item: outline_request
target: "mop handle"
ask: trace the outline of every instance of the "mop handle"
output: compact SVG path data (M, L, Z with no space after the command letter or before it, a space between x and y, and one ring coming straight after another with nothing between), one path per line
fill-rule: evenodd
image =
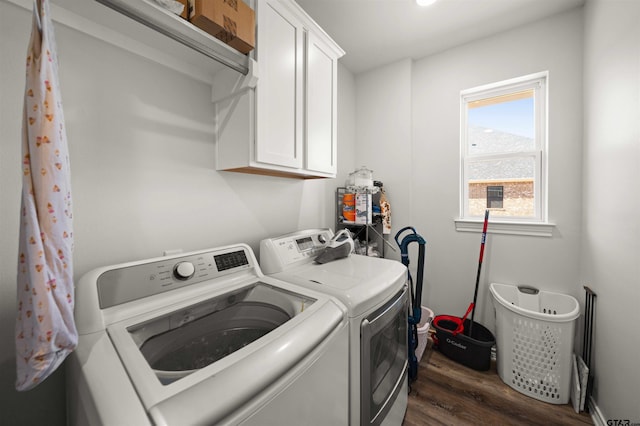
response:
M486 239L488 223L489 210L486 210L485 215L482 234L480 251L479 260L480 265L483 261L483 257Z
M485 212L484 222L483 227L481 241L480 252L479 256L478 273L476 284L476 297L477 293L478 282L480 275L481 267L483 260L484 251L486 239L488 223L489 213L488 208ZM474 305L476 300L474 295Z
M460 332L464 332L465 328L464 327L464 323L468 316L471 312L474 307L474 303L470 303L466 312L462 318L451 317L451 319L450 320L447 316L447 320L457 323L459 320L459 323L456 329L452 331L452 336L457 336Z
M475 311L475 307L477 300L478 290L484 251L485 245L489 214L488 208L485 212L481 243L478 267L476 281L473 303L473 307L470 324L468 337L472 337L472 329L474 321Z
M482 240L480 243L480 261L482 264L482 259L484 256L484 244L487 239L487 226L489 223L489 210L487 210L484 214L484 224L482 227Z

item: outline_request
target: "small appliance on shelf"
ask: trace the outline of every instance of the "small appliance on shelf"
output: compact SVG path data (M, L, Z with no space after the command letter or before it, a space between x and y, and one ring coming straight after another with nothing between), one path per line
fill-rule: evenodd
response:
M371 190L373 192L375 188L373 182L373 171L369 169L365 166L362 166L361 168L350 173L346 184L346 188L354 192Z

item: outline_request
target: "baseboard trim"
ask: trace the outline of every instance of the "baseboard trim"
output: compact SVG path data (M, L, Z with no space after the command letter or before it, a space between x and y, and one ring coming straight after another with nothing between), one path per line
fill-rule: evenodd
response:
M607 423L601 411L597 405L594 399L590 396L587 403L589 412L593 421L595 426L607 426Z

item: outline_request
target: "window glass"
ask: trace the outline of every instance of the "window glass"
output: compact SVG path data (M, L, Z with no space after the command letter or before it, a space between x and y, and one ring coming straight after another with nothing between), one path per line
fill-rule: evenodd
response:
M533 90L518 93L516 97L504 96L496 97L468 103L468 154L476 154L502 152L525 152L535 149L535 136L534 103Z
M546 169L546 72L464 91L461 95L462 121L461 134L462 176L461 199L461 218L466 219L482 218L487 207L492 211L491 215L505 220L546 221L546 193L545 189Z

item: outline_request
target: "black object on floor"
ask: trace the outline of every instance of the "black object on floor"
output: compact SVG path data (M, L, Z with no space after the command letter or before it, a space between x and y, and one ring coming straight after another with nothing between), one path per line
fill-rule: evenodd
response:
M495 338L491 332L480 323L474 322L472 327L469 319L464 319L464 329L473 331L470 336L464 333L456 332L460 322L442 318L437 321L434 320L433 325L436 330L434 341L439 351L449 358L463 365L478 371L484 371L489 370L491 363L491 349L495 343Z

